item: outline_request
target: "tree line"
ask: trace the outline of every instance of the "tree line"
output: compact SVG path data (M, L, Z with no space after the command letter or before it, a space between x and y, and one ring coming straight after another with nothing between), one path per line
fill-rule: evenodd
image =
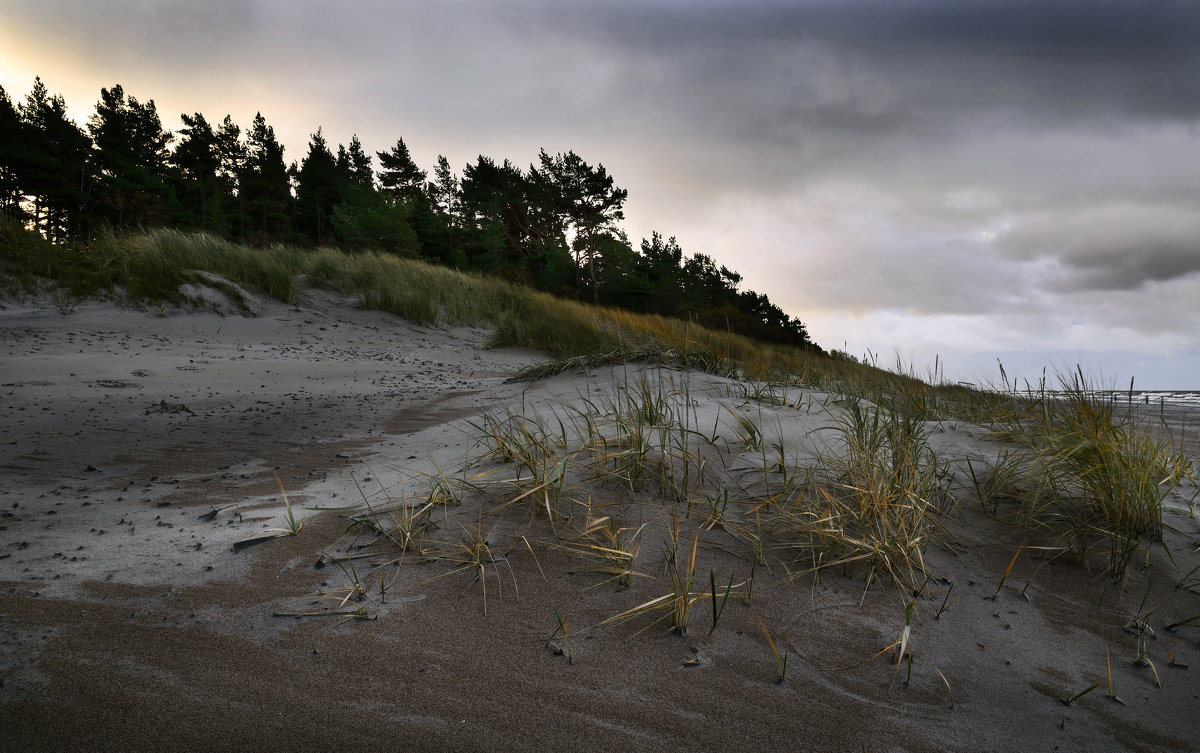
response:
M800 320L789 316L764 295L739 289L742 277L702 253L686 255L675 240L655 232L635 249L620 226L627 194L601 164L591 165L572 151L552 155L543 150L527 169L481 155L457 173L441 155L430 174L416 165L402 137L387 151L367 153L357 136L333 149L319 128L311 136L305 157L287 164L273 128L259 112L245 130L228 116L214 124L201 113L182 114L179 133L165 131L153 100L141 102L118 85L104 89L84 129L69 118L62 95L51 95L39 77L23 102L15 103L0 86L0 213L58 243L84 241L102 231L164 226L205 232L249 244L283 243L377 250L499 276L549 292L641 312L689 318L703 325L818 351Z

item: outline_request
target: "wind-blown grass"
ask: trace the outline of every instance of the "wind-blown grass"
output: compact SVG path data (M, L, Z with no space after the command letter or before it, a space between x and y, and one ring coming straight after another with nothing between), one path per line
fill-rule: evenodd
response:
M1118 578L1123 575L1135 553L1146 543L1162 540L1161 504L1170 485L1178 481L1178 473L1191 465L1169 446L1166 440L1139 423L1134 415L1120 416L1117 404L1092 386L1081 372L1059 376L1061 390L1031 389L1005 423L995 427L998 435L1018 442L1027 448L1005 471L1011 485L1022 491L1021 527L1045 534L1054 544L1083 559L1097 542L1104 546L1110 574Z
M850 571L865 568L868 586L875 577L886 576L917 589L926 571L922 555L933 539L943 533L941 521L951 506L951 498L944 489L945 465L928 444L924 423L891 411L852 400L843 415L834 422L836 438L815 466L803 494L779 512L772 528L784 547L809 553L814 570L834 567Z

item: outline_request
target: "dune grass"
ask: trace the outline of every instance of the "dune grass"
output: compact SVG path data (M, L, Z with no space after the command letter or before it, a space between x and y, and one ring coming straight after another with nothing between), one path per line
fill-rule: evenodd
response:
M996 436L1016 442L1021 449L998 459L992 466L992 479L1002 478L1006 496L1015 503L1018 528L1043 536L1051 544L1084 561L1097 544L1108 561L1107 570L1116 578L1122 577L1135 554L1147 544L1162 540L1162 502L1169 488L1191 473L1193 461L1131 411L1122 411L1119 402L1111 399L1112 390L1098 390L1080 369L1071 374L1058 376L1058 389L1050 390L1043 381L1036 389L1029 389L1016 400L1014 407L992 426Z
M685 373L651 368L618 380L606 394L589 391L588 408L573 410L565 403L523 413L500 409L466 425L476 443L476 460L464 469L463 496L442 506L446 519L463 515L478 521L492 521L487 539L494 551L511 551L520 544L562 552L586 563L579 571L604 575L603 581L637 593L635 603L600 621L602 625L641 620L682 634L688 630L694 604L707 600L712 608L711 637L730 595L750 597L756 564L770 562L793 574L830 570L866 573L866 590L878 580L917 590L927 577L923 553L942 534L941 519L952 509L941 486L946 467L927 446L923 424L858 402L836 410L828 447L812 469L789 467L789 457L762 454L762 467L748 469L762 482L741 483L734 477L756 453L747 451L737 423L702 431L693 412L698 399ZM723 556L732 554L746 563L743 572L730 572L722 589L716 583ZM369 503L382 531L392 531L403 514ZM436 536L425 541L432 551L465 549L456 538L438 545ZM435 489L448 483L440 477L426 479L432 491L420 499L442 498ZM384 534L377 544L394 548L397 536ZM782 411L800 410L781 399L773 406ZM474 581L484 583L483 570L476 568ZM804 479L803 483L784 483L783 478Z
M936 538L946 535L941 522L954 505L943 484L949 471L929 445L924 423L879 406L868 406L854 399L834 421L835 437L810 470L806 492L781 510L773 526L775 537L787 546L808 552L814 570L834 567L847 571L865 570L868 588L873 579L883 575L916 591L926 576L923 553Z
M708 330L683 321L584 304L559 298L498 279L458 271L413 259L372 252L350 253L331 248L304 249L280 245L259 248L225 241L210 235L163 229L121 234L107 234L86 245L54 245L4 219L0 219L0 286L10 292L51 290L70 298L116 298L135 305L187 304L180 285L202 282L198 270L218 275L255 293L289 303L304 284L358 297L364 308L391 312L417 323L481 326L493 330L493 345L544 349L564 368L570 368L580 356L594 363L670 358L707 371L743 369L746 373L783 375L813 370L813 353L761 344L736 334Z

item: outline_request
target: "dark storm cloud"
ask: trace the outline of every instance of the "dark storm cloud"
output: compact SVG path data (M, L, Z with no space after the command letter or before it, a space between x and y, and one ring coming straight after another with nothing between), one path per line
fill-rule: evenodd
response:
M1102 0L949 2L888 0L805 2L751 2L737 3L638 3L590 4L557 21L584 37L601 34L615 49L671 65L686 85L690 70L697 85L747 83L787 71L802 80L811 74L804 54L792 58L794 69L770 64L780 53L808 46L893 84L913 108L944 107L966 110L972 105L1034 107L1061 112L1063 108L1186 117L1200 112L1200 78L1191 74L1200 68L1200 5L1187 2L1106 2ZM778 94L785 95L796 81L778 80Z
M1074 211L1056 211L1022 219L998 244L1017 258L1049 258L1061 265L1061 276L1053 286L1066 291L1093 290L1135 290L1151 284L1200 274L1200 213L1193 208L1165 205L1119 205L1091 207Z
M461 102L516 105L498 116L505 124L547 118L574 126L595 120L594 113L620 111L621 117L606 120L650 125L662 117L680 129L682 138L735 137L778 146L822 139L815 151L850 153L869 139L886 140L917 123L932 137L962 122L974 129L982 113L1013 110L1041 118L1133 116L1191 118L1200 110L1200 4L1162 0L1154 2L1056 1L744 0L738 2L517 0L501 3L467 0L434 3L365 1L339 6L301 0L213 1L145 0L4 2L14 19L72 31L81 45L122 51L168 70L179 67L172 54L201 55L212 68L249 67L257 60L311 82L319 92L339 87L388 95L395 89L427 95L444 86Z
M1164 190L1155 180L1141 180L1147 169L1122 153L1139 135L1113 133L1146 124L1189 123L1200 114L1200 4L1161 2L887 2L750 2L525 3L507 22L526 30L531 44L553 38L566 54L600 61L618 72L592 93L604 111L622 112L620 122L638 126L627 135L656 150L659 168L684 176L682 182L728 190L779 191L817 183L827 177L863 179L916 202L939 203L942 192L980 183L992 187L1005 205L1028 202L1093 201ZM1158 151L1149 160L1179 162L1183 153ZM1195 190L1194 170L1171 189ZM1071 142L1084 142L1096 150L1087 152Z

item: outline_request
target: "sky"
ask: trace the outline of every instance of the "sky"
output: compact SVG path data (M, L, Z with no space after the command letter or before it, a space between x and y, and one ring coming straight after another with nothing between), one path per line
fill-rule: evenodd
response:
M153 99L168 130L180 127L179 113L201 112L213 123L229 114L245 128L260 110L286 148L285 160L301 160L317 127L335 145L357 134L368 151L386 151L401 137L427 171L443 153L457 171L481 154L527 167L542 148L602 163L629 195L624 226L634 243L656 231L743 274L743 287L762 293L805 324L816 343L931 378L997 385L1001 372L1033 380L1080 367L1101 386L1200 390L1200 4L1183 0L443 0L360 0L350 3L287 0L0 0L0 84L20 103L38 75L83 126L104 87L120 84L141 101Z

